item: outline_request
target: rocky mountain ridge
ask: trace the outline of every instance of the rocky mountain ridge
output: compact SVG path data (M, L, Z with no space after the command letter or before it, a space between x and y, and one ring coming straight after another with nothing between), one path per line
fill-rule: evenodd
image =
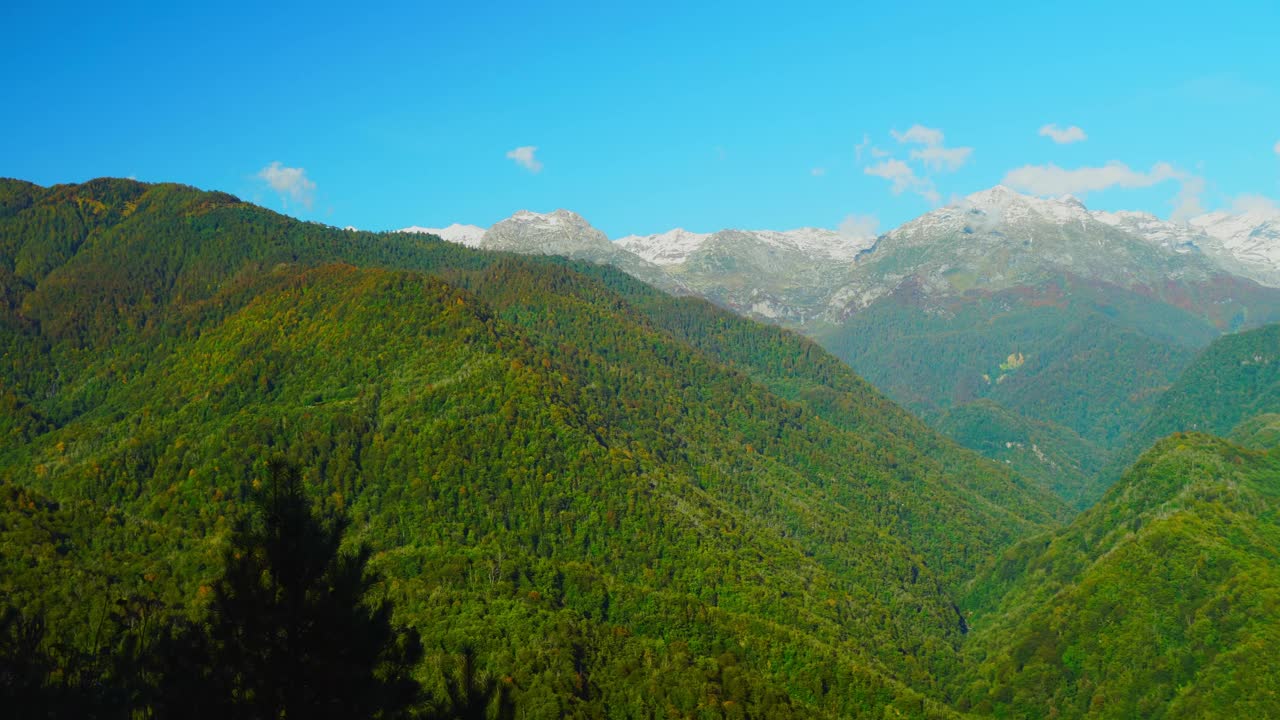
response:
M625 236L612 242L582 217L564 209L545 214L523 210L487 229L455 224L441 229L410 227L401 232L427 232L466 246L533 254L549 254L612 264L665 289L697 293L739 312L787 325L802 326L815 322L838 322L908 283L929 297L960 294L977 289L989 291L1035 283L1062 272L1127 288L1193 280L1201 283L1222 272L1280 288L1280 212L1266 205L1240 212L1214 211L1183 222L1166 221L1146 212L1090 210L1075 197L1041 198L996 185L929 212L875 238L815 227L783 231L726 229L704 234L679 228L658 234Z

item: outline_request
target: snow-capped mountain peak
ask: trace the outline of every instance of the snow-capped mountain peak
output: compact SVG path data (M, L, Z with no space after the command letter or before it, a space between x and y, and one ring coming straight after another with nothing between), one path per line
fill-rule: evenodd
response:
M543 213L523 209L486 230L473 225L455 224L445 228L408 227L401 232L428 232L466 246L521 253L556 255L612 264L642 279L682 292L693 289L721 303L753 314L788 322L804 322L829 308L866 304L908 278L922 278L923 287L954 292L973 284L996 289L1062 271L1122 285L1162 283L1165 278L1228 272L1280 287L1280 210L1260 199L1247 208L1209 213L1186 222L1171 222L1144 211L1091 211L1076 197L1047 198L1024 194L1001 184L963 197L918 217L876 239L810 226L787 231L727 229L705 234L680 228L649 235L630 235L612 242L578 213L562 209Z
M513 214L507 221L513 221L551 226L569 225L574 226L588 225L584 218L576 213L565 209L557 209L548 213L541 213L523 209Z
M661 266L681 264L702 246L711 235L707 233L693 233L679 227L665 232L646 236L630 235L614 241L620 246L648 261Z
M1060 197L1059 200L1063 204L1080 209L1087 209L1083 201L1071 194L1067 194Z
M1098 211L1091 214L1096 220L1109 226L1132 234L1154 245L1176 253L1199 252L1202 248L1203 233L1188 224L1162 220L1151 213L1136 211Z
M1248 209L1242 213L1214 212L1190 219L1190 225L1212 240L1206 244L1239 263L1244 274L1265 284L1280 285L1280 209L1272 208Z
M953 205L967 211L979 211L994 220L1011 222L1045 220L1056 222L1073 222L1088 218L1090 212L1079 199L1069 195L1056 199L1049 199L1020 193L1004 185L997 185L992 188L971 194Z
M764 241L779 248L792 249L808 256L819 259L823 258L839 262L851 262L859 252L871 246L874 242L874 236L854 236L824 228L804 227L786 231L771 231L765 230L749 231Z
M591 226L582 216L567 210L559 209L549 213L540 213L527 210L520 210L508 218L495 224L485 233L480 245L486 249L576 257L583 254L606 250L612 247L607 237L600 231Z
M444 228L429 228L417 226L408 227L397 231L403 233L421 233L435 235L446 241L464 245L470 247L478 247L486 229L473 225L454 223Z
M662 233L644 236L631 235L618 239L617 244L658 265L672 266L683 264L700 250L714 246L719 252L732 252L735 247L745 249L753 245L761 245L785 252L796 253L816 261L851 262L859 252L874 244L874 236L858 237L823 228L805 227L786 231L725 229L714 233L694 233L678 228Z
M1049 199L1020 193L1004 185L997 186L973 193L911 220L886 234L892 244L906 243L912 245L931 244L938 238L960 234L967 235L997 232L1029 235L1038 229L1055 226L1088 224L1092 219L1091 212L1075 197Z

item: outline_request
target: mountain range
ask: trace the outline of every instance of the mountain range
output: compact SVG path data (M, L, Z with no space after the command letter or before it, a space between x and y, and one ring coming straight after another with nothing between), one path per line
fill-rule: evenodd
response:
M845 717L888 706L909 717L951 717L939 680L953 667L966 630L955 599L988 556L1066 519L1064 503L1003 467L947 441L888 400L810 340L737 316L698 298L670 296L608 265L469 249L426 236L353 232L298 222L224 195L180 186L102 180L50 189L14 181L0 182L0 394L6 411L0 417L0 582L6 607L42 615L59 646L93 651L93 627L123 602L153 608L150 623L198 616L230 526L244 513L245 495L273 456L297 465L313 498L350 513L357 541L368 544L402 622L419 627L435 669L466 647L478 648L482 666L510 678L524 717L604 716L613 707L646 714L695 714L708 707L760 717Z
M524 218L480 236L498 249L473 249L423 234L368 233L299 222L215 191L105 179L50 187L0 179L0 600L0 699L8 701L35 627L42 651L57 658L123 658L175 623L202 623L232 529L245 519L247 498L277 458L297 466L312 502L344 517L382 579L371 591L394 602L396 621L420 632L428 661L416 672L437 693L454 682L447 669L459 654L508 691L521 717L885 718L1042 717L1266 717L1280 712L1277 497L1276 324L1179 348L1131 328L1140 317L1214 336L1216 321L1119 284L1154 270L1110 271L1114 283L1008 260L1032 284L979 292L906 279L848 317L890 319L865 325L935 349L912 370L1003 353L987 370L993 392L963 403L943 398L933 422L989 459L933 431L810 338L738 315L692 294L663 292L600 260L511 253L524 242L549 248L574 233L584 254L602 250L576 217ZM1111 397L1135 376L1172 377L1143 403L1148 430L1120 434L1128 442L1193 428L1231 435L1172 434L1141 450L1113 484L1099 480L1099 433L1130 400ZM1064 416L1048 391L1070 381L1081 432L1033 414ZM1073 235L1031 224L1008 242L1061 249ZM1183 266L1182 288L1221 276L1198 260ZM885 237L853 258L855 271L897 242ZM1239 279L1233 301L1249 309L1261 286ZM932 273L938 253L921 252L909 270ZM1007 335L997 349L977 328L994 325ZM1124 244L1111 257L1148 257L1148 249ZM109 627L128 628L127 641L102 640ZM1092 363L1093 386L1074 367ZM1085 324L1064 333L1063 316Z
M409 227L399 232L426 233L475 248L531 254L556 255L614 265L646 281L668 290L698 294L744 314L787 324L801 323L819 315L827 302L828 289L846 279L846 267L875 241L871 238L818 228L777 231L724 230L713 233L694 233L679 229L651 236L628 236L612 242L578 215L563 209L543 214L523 210L487 229L455 224L445 228Z
M1081 507L1098 498L1097 474L1070 468L1104 468L1149 411L1152 403L1201 349L1220 334L1280 320L1280 242L1277 216L1265 207L1237 214L1215 212L1176 224L1144 213L1091 211L1075 198L1044 199L996 186L930 212L876 238L856 237L830 230L685 232L619 238L611 251L600 234L575 215L560 210L550 216L521 212L467 243L523 253L557 254L643 270L629 272L675 292L696 294L742 314L796 329L813 337L891 397L964 443L1038 478ZM561 216L575 218L559 236L532 231ZM1049 443L1027 442L1027 432L999 433L1013 427L1032 428ZM1051 458L1075 457L1068 467Z
M670 292L686 292L686 288L659 267L613 242L579 215L568 210L559 210L549 213L537 213L524 210L483 230L475 226L454 224L446 228L436 229L413 227L398 231L404 233L431 234L471 248L537 255L551 255L615 266L637 278Z
M615 245L683 280L694 291L742 313L790 325L840 318L895 290L898 282L913 276L933 290L1000 289L1024 283L1038 272L1062 271L1117 284L1151 283L1224 272L1271 286L1280 286L1280 210L1262 204L1239 212L1215 211L1176 223L1141 211L1092 211L1072 196L1049 200L999 186L967 196L877 237L813 227L784 231L727 229L705 234L678 229L651 235L617 237ZM564 209L545 214L523 210L488 229L456 223L445 228L408 227L399 232L427 233L471 247L565 256L601 262L635 262L603 249L601 234L578 215ZM803 287L823 299L785 303L786 292Z

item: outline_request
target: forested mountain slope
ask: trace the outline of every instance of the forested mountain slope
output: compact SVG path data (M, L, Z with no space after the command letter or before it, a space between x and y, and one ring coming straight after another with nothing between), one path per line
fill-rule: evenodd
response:
M940 680L955 671L965 627L953 599L978 566L1015 541L1053 526L1064 510L1048 493L940 437L898 409L811 342L688 299L671 298L609 268L473 251L428 237L352 232L294 221L223 195L177 186L101 180L46 189L14 180L0 184L0 379L4 407L0 475L5 484L3 590L11 603L47 610L60 640L86 645L92 623L119 598L135 598L178 615L198 607L225 535L269 457L282 455L301 467L310 489L352 512L358 539L371 543L402 620L420 627L432 658L474 644L485 667L508 676L525 717L680 714L710 717L879 715L889 705L905 716L948 716Z
M659 286L692 292L742 314L797 329L813 337L881 391L970 448L1012 464L1080 509L1097 500L1115 475L1090 470L1137 456L1124 448L1136 428L1199 350L1223 333L1280 320L1280 289L1267 284L1275 271L1264 218L1221 216L1203 227L1161 221L1149 214L1093 212L1074 198L1045 199L998 186L952 201L875 238L812 228L783 232L727 230L706 234L677 231L618 239L611 250L602 236L574 213L519 213L484 234L503 241L482 246L533 254L552 253L610 263ZM1025 432L984 433L972 410L993 408L1002 430L1037 427L1036 453L1009 453L1029 435ZM668 273L660 282L651 268L637 269L629 249ZM478 242L453 225L439 233L464 244ZM1132 445L1140 451L1156 438L1146 437Z
M1177 431L1196 431L1225 436L1241 422L1259 414L1280 412L1280 325L1269 326L1221 337L1200 353L1166 392L1159 396L1150 414L1135 434L1122 455L1117 458L1118 465L1130 461L1147 445L1159 438Z
M1063 530L1012 548L974 588L965 605L973 630L965 649L968 675L956 688L959 707L1002 717L1176 717L1181 718L1274 717L1280 707L1280 577L1280 454L1248 450L1205 434L1177 434L1159 442L1098 503Z
M981 399L952 407L934 420L938 429L961 444L1007 465L1016 472L1050 489L1060 496L1071 500L1080 501L1082 492L1097 486L1102 460L1108 454L1068 428L1051 423L1032 420L989 399Z
M1122 218L1092 212L1071 198L1051 200L1024 195L1000 186L957 200L883 234L846 268L843 288L829 288L828 309L800 326L882 391L938 427L959 431L951 436L995 458L1012 461L1002 444L1018 440L988 435L946 420L952 408L983 400L1021 418L1017 423L1042 428L1044 456L1021 457L1021 468L1034 477L1057 476L1053 483L1063 497L1081 509L1097 499L1106 487L1091 474L1058 473L1062 457L1076 456L1084 467L1101 467L1111 459L1197 352L1221 334L1280 320L1280 290L1246 279L1192 242L1168 244ZM1134 441L1138 450L1149 446L1159 435Z

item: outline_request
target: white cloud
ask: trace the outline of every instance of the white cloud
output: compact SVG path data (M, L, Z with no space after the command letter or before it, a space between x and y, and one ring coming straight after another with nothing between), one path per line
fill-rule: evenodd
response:
M1035 166L1029 165L1009 171L1003 179L1003 184L1022 191L1038 195L1055 196L1070 194L1080 194L1108 189L1112 187L1137 188L1149 187L1170 180L1185 180L1191 176L1168 163L1156 163L1149 172L1134 171L1122 162L1112 161L1102 166L1065 169L1052 164Z
M932 146L941 145L944 139L942 131L917 124L911 127L906 131L901 133L896 130L891 130L891 135L900 143L911 143Z
M1013 199L998 195L993 203L984 203L979 213L968 214L968 211L975 207L967 197L954 197L949 205L957 208L966 214L966 224L977 232L988 232L998 229L1002 223L1005 210Z
M893 182L893 193L899 194L910 187L918 179L909 165L897 159L890 159L864 169L865 174L880 177Z
M815 167L810 170L811 175L815 177L820 177L826 175L826 169L821 167Z
M1206 184L1203 178L1195 176L1189 176L1184 179L1180 190L1173 200L1175 206L1170 219L1176 222L1185 222L1196 216L1204 214L1205 209L1201 201L1201 196L1205 189Z
M862 215L850 214L840 223L837 230L839 234L845 237L855 239L874 237L878 234L879 220L875 215Z
M1054 122L1040 127L1039 136L1049 137L1054 143L1061 144L1068 144L1083 141L1087 139L1087 134L1080 127L1072 125L1066 128L1059 128Z
M910 158L921 160L926 166L935 171L941 172L945 171L950 172L957 170L965 164L972 152L972 148L967 147L955 148L946 148L939 146L932 146L917 150L910 151Z
M864 133L861 143L855 145L855 160L861 162L864 153L871 145L869 134Z
M1232 205L1232 212L1236 214L1247 214L1260 216L1271 219L1280 219L1280 205L1265 196L1253 194L1246 194L1234 198Z
M935 204L939 203L939 196L931 180L917 176L912 168L903 161L891 158L875 165L864 168L865 174L883 178L891 182L891 191L896 195L908 190L918 194Z
M879 148L873 145L870 136L864 133L862 142L855 146L855 159L858 163L863 161L864 155L868 154L873 158L885 158L891 156L890 152Z
M531 172L536 174L543 169L543 164L534 156L537 150L537 146L521 146L507 152L505 156Z
M264 181L279 194L287 207L289 199L300 204L308 210L312 209L316 184L306 176L305 168L294 168L283 166L281 162L275 161L259 171L257 177Z
M1274 152L1279 155L1280 155L1280 141L1277 141L1273 148Z
M954 172L964 165L972 154L973 149L969 147L948 148L944 146L944 135L941 130L916 124L903 133L892 129L891 134L898 142L920 145L924 148L911 150L909 155L911 159L920 160L927 168L936 172Z

